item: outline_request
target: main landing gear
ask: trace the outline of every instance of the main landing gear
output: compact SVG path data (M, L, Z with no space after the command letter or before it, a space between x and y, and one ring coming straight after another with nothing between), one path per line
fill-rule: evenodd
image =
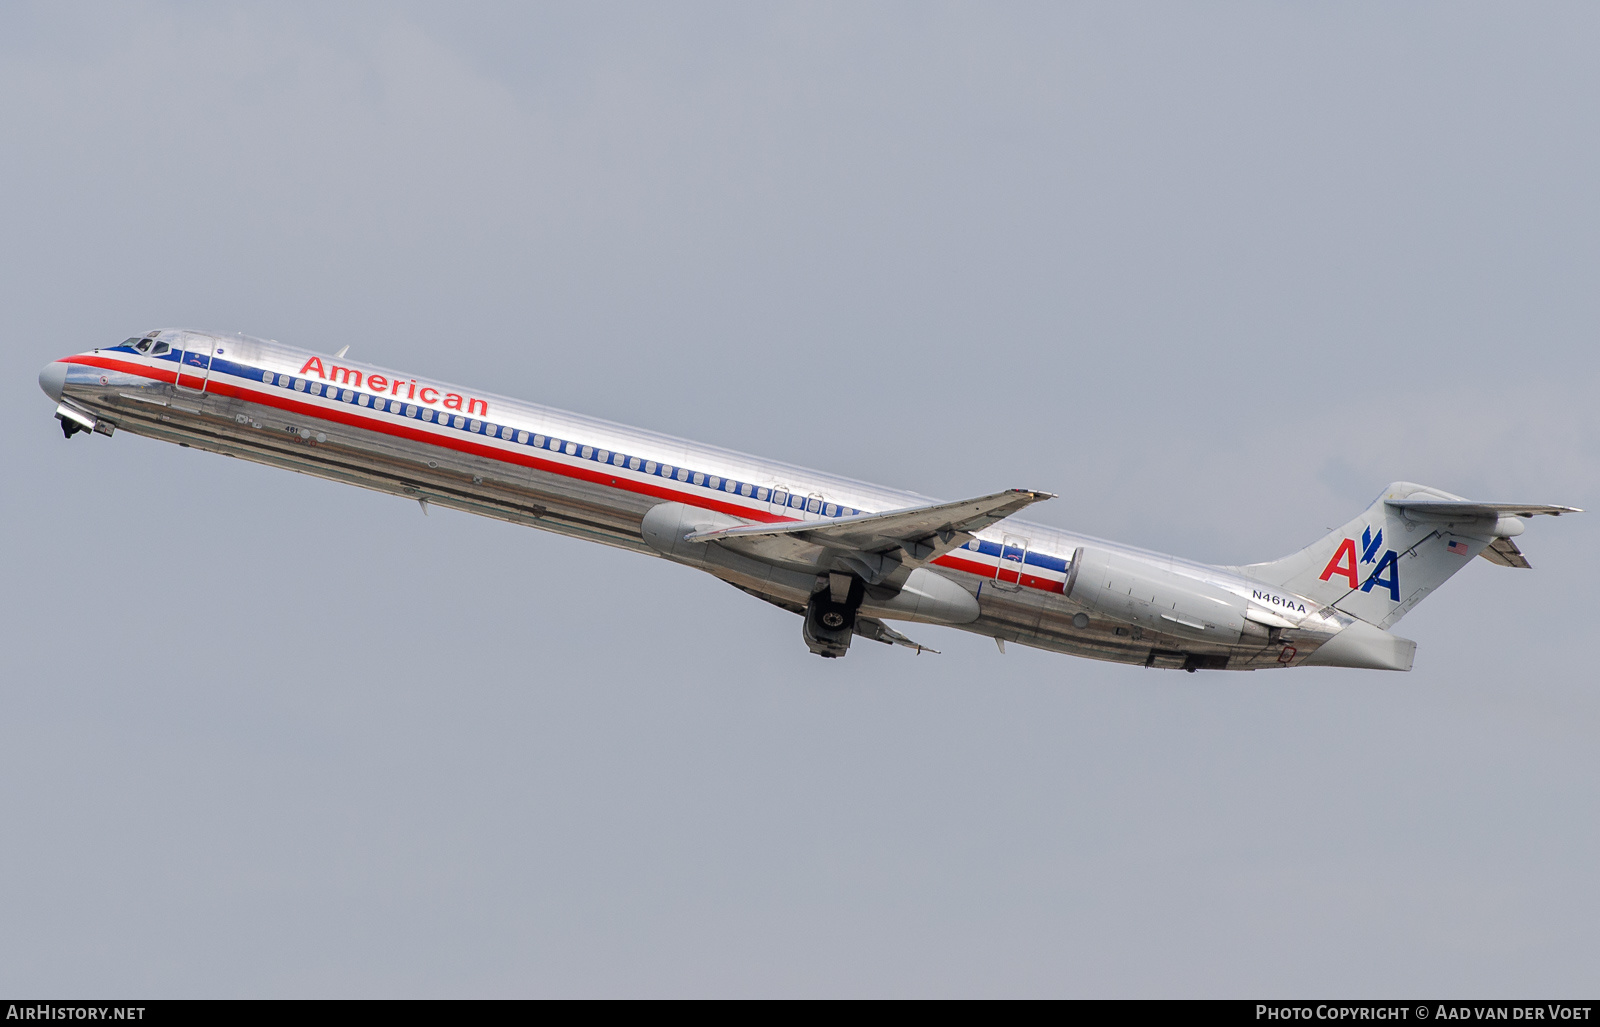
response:
M864 599L864 583L853 575L834 572L818 579L818 589L811 596L806 608L803 624L803 639L811 652L826 658L841 658L848 651L857 622L857 613Z

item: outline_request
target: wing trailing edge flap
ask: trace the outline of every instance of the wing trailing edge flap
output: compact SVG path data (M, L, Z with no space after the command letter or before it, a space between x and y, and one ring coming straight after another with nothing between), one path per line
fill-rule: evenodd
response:
M883 557L901 549L907 555L897 562L908 567L926 564L972 540L974 534L1034 503L1053 498L1053 493L1014 489L977 498L836 519L775 524L751 524L693 532L685 536L685 541L728 544L757 557L783 562L793 557L795 548L819 547L835 551L870 583L882 576Z
M876 618L858 617L855 629L855 633L869 639L892 645L898 645L913 649L919 656L923 651L939 655L939 651L917 643Z

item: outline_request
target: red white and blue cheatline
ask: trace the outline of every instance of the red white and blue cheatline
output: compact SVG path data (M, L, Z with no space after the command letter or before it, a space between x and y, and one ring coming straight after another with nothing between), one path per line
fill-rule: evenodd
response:
M1061 652L1150 667L1244 670L1304 664L1410 670L1416 643L1388 633L1399 617L1481 552L1503 566L1529 566L1501 524L1520 534L1522 518L1578 511L1549 504L1481 503L1409 482L1392 482L1361 514L1306 548L1276 560L1242 566L1212 566L1013 519L1051 494L1018 488L947 502L391 371L310 352L246 337L168 328L61 358L39 373L65 437L134 433L315 475L440 505L654 555L706 572L803 618L801 635L811 653L838 658L855 637L927 651L887 625L888 619L935 623ZM1462 563L1441 559L1431 540L1441 537ZM1461 538L1430 526L1473 524Z

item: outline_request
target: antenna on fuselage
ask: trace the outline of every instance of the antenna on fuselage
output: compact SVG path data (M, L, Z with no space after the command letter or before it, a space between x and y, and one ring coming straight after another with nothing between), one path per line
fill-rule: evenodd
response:
M333 359L339 359L344 357L349 349L349 345L346 345L334 354L333 355Z

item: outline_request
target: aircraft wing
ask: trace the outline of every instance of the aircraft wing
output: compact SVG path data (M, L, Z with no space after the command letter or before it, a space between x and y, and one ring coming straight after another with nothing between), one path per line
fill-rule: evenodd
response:
M1566 513L1584 512L1578 508L1557 505L1486 503L1465 500L1413 499L1385 500L1387 505L1406 511L1433 516L1443 516L1454 515L1466 518L1477 517L1504 516L1530 517L1544 514L1556 516Z
M924 564L968 542L974 533L1037 502L1055 497L1050 493L1015 489L978 498L834 519L776 524L752 524L695 532L685 535L686 542L723 542L759 554L765 551L778 558L797 543L856 553L886 554L898 549L904 550L912 564Z

